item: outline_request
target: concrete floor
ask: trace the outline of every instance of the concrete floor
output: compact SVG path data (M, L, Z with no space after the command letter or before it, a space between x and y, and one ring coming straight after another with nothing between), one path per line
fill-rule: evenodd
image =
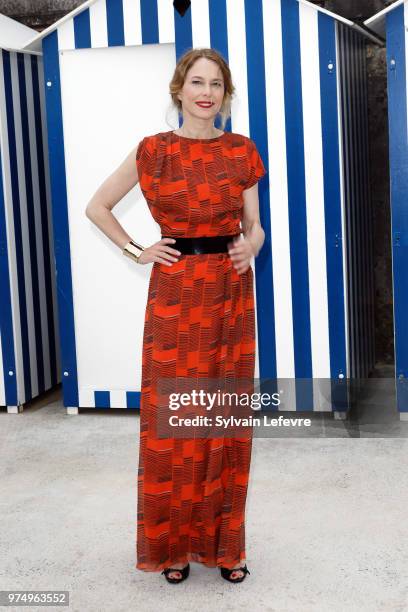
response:
M399 422L393 395L393 382L384 379L366 406L363 401L347 422L334 420L331 414L313 414L313 427L304 435L254 439L246 518L247 562L251 573L242 584L231 585L222 579L218 571L193 563L188 581L170 586L160 574L135 570L136 494L139 423L137 412L92 410L81 410L79 416L68 416L63 408L60 388L35 401L19 414L0 413L1 517L0 557L1 589L69 590L71 612L183 611L228 611L243 608L253 611L306 612L404 612L408 610L408 463L407 422ZM9 610L40 610L44 607L14 607Z

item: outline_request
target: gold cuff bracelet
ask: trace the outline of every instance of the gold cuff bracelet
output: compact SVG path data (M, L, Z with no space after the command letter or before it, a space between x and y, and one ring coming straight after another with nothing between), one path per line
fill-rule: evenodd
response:
M124 255L139 263L139 258L144 249L144 247L138 244L132 240L130 240L125 246L122 251L123 255Z

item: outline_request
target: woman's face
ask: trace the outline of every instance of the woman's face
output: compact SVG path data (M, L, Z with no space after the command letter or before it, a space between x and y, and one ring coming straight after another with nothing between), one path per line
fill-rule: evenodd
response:
M182 90L177 94L182 103L182 109L184 120L187 115L196 120L200 119L213 122L222 105L224 94L224 82L221 70L217 63L206 58L199 58L190 68L187 72ZM199 102L211 102L211 105L207 104L200 106Z

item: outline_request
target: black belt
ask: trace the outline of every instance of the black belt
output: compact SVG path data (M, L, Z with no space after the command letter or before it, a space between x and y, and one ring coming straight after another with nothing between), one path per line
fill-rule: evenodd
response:
M234 237L239 237L241 234L235 234L233 235L229 235L209 237L184 237L162 236L162 238L174 238L176 242L167 245L179 251L183 254L198 254L215 253L228 252L227 244L232 243Z

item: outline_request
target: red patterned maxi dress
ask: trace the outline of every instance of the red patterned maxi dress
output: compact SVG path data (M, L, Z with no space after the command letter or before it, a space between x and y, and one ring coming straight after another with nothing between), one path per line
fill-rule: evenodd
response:
M143 335L137 516L137 568L146 571L159 571L177 563L198 562L210 567L222 566L231 568L245 558L245 509L253 437L223 437L186 439L174 438L158 439L153 430L155 412L154 385L159 377L253 377L255 361L255 318L252 267L239 276L228 253L182 255L170 266L154 261L150 277ZM230 235L242 232L243 191L256 183L266 172L254 142L244 135L228 132L210 139L197 139L179 136L168 130L143 138L138 145L136 160L141 189L153 218L159 224L162 236L187 237Z

